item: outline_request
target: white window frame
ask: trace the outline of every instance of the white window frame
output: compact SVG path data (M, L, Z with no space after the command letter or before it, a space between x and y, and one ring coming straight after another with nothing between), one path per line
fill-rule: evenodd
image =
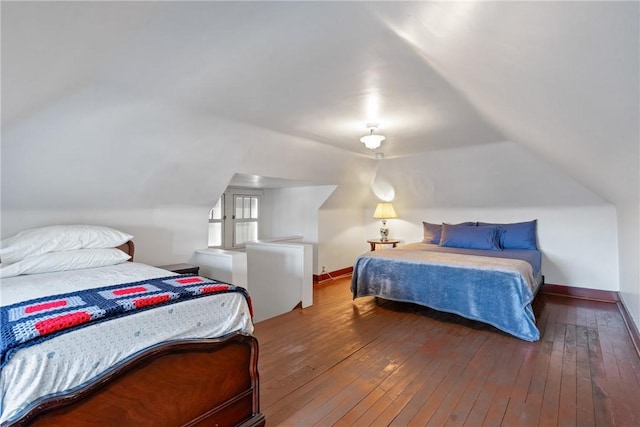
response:
M217 219L212 218L213 207L209 212L209 223L221 223L220 231L221 229L220 243L222 244L215 246L210 244L209 247L216 248L220 248L224 247L225 241L225 222L226 218L225 205L225 194L222 194L216 205L216 207L219 202L221 205L221 218ZM211 233L211 231L208 232Z
M257 229L258 239L263 235L261 233L264 215L264 191L251 188L233 187L229 187L221 197L223 206L223 214L221 220L214 220L210 219L209 222L216 222L220 221L222 224L222 245L215 247L225 249L243 249L246 244L235 244L235 226L236 222L234 208L235 210L235 200L236 196L255 197L258 199L258 218L255 220L250 219L251 222L257 222L258 231Z

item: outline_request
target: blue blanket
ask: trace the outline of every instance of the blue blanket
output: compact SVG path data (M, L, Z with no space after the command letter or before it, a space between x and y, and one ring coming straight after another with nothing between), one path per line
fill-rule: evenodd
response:
M391 249L364 254L357 259L354 268L351 287L354 297L373 296L395 301L419 304L438 310L457 314L466 318L487 323L514 336L527 341L535 341L540 338L531 304L540 281L527 261L481 256L431 252L422 250L401 250Z
M251 308L250 299L245 289L214 280L193 275L179 275L145 280L137 282L84 290L27 301L7 306L0 307L0 366L4 366L14 352L23 347L33 345L57 335L97 322L130 314L158 306L218 293L235 292L243 294Z

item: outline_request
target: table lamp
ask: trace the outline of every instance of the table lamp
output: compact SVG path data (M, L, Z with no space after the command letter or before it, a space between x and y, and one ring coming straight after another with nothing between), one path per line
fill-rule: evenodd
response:
M389 229L386 225L386 220L389 219L398 217L391 203L389 202L379 202L374 213L373 218L382 219L382 225L380 229L380 241L387 241L388 239Z

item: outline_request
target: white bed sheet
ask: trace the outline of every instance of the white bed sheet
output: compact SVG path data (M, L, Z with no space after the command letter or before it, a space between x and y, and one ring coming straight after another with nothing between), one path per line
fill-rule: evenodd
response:
M0 424L19 417L43 399L67 393L85 385L144 350L159 343L186 339L219 337L235 332L253 333L253 325L245 297L238 293L223 293L160 307L99 323L57 336L42 343L17 351L2 369L0 377ZM139 263L128 262L117 265L90 269L22 276L1 280L0 285L0 301L2 305L10 305L21 301L83 289L87 289L173 275L165 270Z

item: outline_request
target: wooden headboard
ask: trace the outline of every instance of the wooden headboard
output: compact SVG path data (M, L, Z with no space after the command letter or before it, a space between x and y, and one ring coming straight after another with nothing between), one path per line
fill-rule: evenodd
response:
M122 245L118 246L117 248L131 256L132 257L128 260L133 262L134 257L135 247L133 241L130 240L128 241Z

